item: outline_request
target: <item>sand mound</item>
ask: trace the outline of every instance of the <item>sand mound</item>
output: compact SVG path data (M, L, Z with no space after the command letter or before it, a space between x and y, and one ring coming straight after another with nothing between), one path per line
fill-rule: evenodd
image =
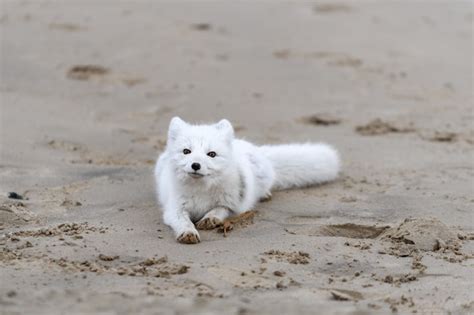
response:
M456 245L459 243L458 238L456 233L443 223L437 219L433 218L415 218L413 219L406 219L398 226L387 230L382 236L382 238L389 239L397 243L401 243L413 245L415 249L426 251L436 251L447 245Z
M329 114L316 114L311 116L305 117L301 121L308 124L319 125L324 126L337 125L341 123L341 119L340 119Z
M355 130L359 134L367 136L378 135L382 135L390 133L403 133L412 132L415 130L412 128L404 128L396 126L390 123L377 118L371 121L365 125L357 126Z
M68 78L78 80L88 80L92 77L97 76L101 76L106 74L110 71L106 68L98 65L78 65L74 66L68 71L67 76Z
M275 259L278 261L286 261L292 264L308 264L310 260L310 255L307 253L302 251L284 252L279 250L275 250L271 250L264 253L264 254L271 258Z

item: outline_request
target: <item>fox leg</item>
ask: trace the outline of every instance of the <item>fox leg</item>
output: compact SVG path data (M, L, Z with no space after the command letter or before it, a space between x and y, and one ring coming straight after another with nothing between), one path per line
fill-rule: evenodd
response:
M178 242L186 244L195 244L200 242L200 238L199 234L194 225L190 219L189 215L186 211L170 206L166 207L163 216L165 224L169 225L174 231Z

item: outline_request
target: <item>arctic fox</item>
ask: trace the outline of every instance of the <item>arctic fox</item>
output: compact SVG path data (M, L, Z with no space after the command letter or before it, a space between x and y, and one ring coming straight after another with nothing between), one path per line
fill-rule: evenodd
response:
M175 116L170 123L166 148L157 161L154 173L159 201L164 209L163 217L165 223L173 229L179 243L194 244L201 241L197 229L212 229L221 224L225 218L251 210L259 200L271 198L271 190L302 187L329 181L337 177L340 167L340 160L337 151L327 144L296 144L256 146L246 141L234 138L234 131L230 122L224 119L215 124L207 125L192 125Z

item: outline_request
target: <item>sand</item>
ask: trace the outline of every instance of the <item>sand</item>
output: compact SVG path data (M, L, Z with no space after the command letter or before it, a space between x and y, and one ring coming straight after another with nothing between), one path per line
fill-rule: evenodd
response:
M442 313L465 314L474 312L473 277L474 134L473 121L472 32L473 14L471 2L447 1L253 2L39 1L2 1L0 13L1 47L0 270L0 314L295 314ZM202 231L200 245L180 245L163 221L155 201L152 171L155 159L165 146L167 126L174 114L195 122L211 122L225 117L234 123L237 135L259 144L325 140L340 149L344 168L338 181L317 187L273 193L272 200L258 205L248 217L231 221L216 230Z

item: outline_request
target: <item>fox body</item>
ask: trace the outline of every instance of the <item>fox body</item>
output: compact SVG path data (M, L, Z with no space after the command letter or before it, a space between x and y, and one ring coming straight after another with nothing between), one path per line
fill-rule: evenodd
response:
M340 161L337 151L325 144L297 144L256 146L246 141L235 138L232 124L225 119L211 125L191 125L176 117L170 121L166 150L158 158L154 172L158 198L164 210L163 214L164 222L173 229L179 242L191 244L197 243L201 240L197 229L211 229L221 224L227 217L245 212L253 208L258 201L271 197L271 191L296 187L302 187L325 182L336 178L340 168Z

